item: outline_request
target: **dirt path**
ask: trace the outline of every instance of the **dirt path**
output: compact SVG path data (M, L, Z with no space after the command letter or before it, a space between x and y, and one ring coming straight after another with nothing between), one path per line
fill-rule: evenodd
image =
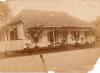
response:
M22 56L18 57L20 56L5 58L0 59L0 71L5 72L14 72L12 71L19 72L38 72L36 71L41 72L47 71L51 70L49 71L54 71L58 73L60 72L61 73L86 73L90 70L91 70L97 59L100 55L100 49L84 49L82 50L67 51L59 52L52 53L42 54L42 56L39 55L41 54L36 55L32 55Z

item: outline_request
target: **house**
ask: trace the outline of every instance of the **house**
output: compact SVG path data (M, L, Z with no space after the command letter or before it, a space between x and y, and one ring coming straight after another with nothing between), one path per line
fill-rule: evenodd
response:
M0 49L1 47L3 51L8 50L16 50L25 49L23 48L28 47L33 48L37 46L40 47L45 47L56 46L67 45L86 44L93 44L95 41L95 35L94 31L95 25L94 25L82 20L80 20L63 12L44 11L38 10L27 10L29 9L21 11L18 15L16 15L11 21L1 28L0 33L0 41L1 39L0 46L1 44ZM6 45L5 47L2 45Z

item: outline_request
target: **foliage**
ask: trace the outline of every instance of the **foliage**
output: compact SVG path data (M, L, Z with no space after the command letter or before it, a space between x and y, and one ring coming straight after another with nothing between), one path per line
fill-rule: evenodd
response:
M35 45L37 48L37 44L39 40L39 39L41 36L42 31L43 31L41 27L30 27L29 30L29 34L30 34L33 41L33 43L34 41L36 45Z
M8 2L0 2L0 20L3 22L0 24L4 25L2 24L6 24L7 21L12 17L10 8L9 7L7 3Z

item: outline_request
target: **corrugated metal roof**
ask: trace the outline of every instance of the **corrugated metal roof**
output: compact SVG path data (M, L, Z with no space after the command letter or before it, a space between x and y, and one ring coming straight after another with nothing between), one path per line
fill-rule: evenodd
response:
M46 27L81 27L88 28L88 27L92 28L93 27L97 27L93 24L91 24L87 22L76 18L67 14L68 13L60 12L49 11L35 10L30 10L26 9L28 10L23 10L10 21L0 29L0 33L5 32L7 32L10 28L11 30L14 25L14 27L21 22L23 22L25 26L26 24L28 28L29 27L32 26L32 27L37 26L43 25L41 26Z
M57 27L58 26L68 26L83 27L94 27L96 26L87 22L76 18L67 14L68 13L60 12L47 11L35 10L24 10L20 12L14 19L14 21L18 21L22 20L23 21L25 25L31 25L36 26L34 25L39 26L39 25L48 26L53 26L51 27L55 26Z

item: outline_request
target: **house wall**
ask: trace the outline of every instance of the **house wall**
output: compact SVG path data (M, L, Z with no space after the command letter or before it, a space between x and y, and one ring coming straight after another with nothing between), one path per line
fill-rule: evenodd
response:
M17 25L17 28L16 29L17 29L17 32L13 32L17 34L17 38L11 39L11 36L13 36L13 34L11 35L11 32L14 31L14 29L13 30L9 30L9 32L6 33L4 31L0 37L2 37L1 39L3 40L0 41L0 52L3 52L3 51L14 51L14 50L21 50L21 49L24 49L26 46L25 45L24 27L23 24L21 23ZM3 36L3 37L2 36Z
M21 50L24 49L25 45L24 41L22 40L11 40L9 41L0 41L0 52L11 51Z
M7 39L4 41L0 41L0 51L2 51L9 50L7 51L16 50L20 50L25 48L26 47L28 46L26 44L28 43L29 44L31 48L35 47L35 43L36 44L32 39L33 38L29 39L26 39L24 33L25 35L24 31L24 27L22 23L18 25L17 28L17 35L18 39L14 40L7 40ZM44 29L41 35L41 37L39 37L39 40L37 44L39 47L48 47L49 44L50 46L50 40L48 40L48 34L50 31L54 31L52 30L50 30ZM78 43L84 44L84 42L85 44L87 40L89 43L93 43L91 42L95 41L95 37L91 35L87 37L86 39L84 33L84 29L83 31L81 30L80 29L81 33L80 31L80 37L78 39ZM76 43L76 39L73 40L72 37L72 35L70 31L69 30L67 37L66 35L67 43L68 44L74 45ZM11 35L8 34L7 34L6 33L5 38L7 38L7 36L8 35L8 37ZM84 40L81 38L85 38ZM62 39L62 37L59 38ZM53 37L52 35L51 37Z
M57 42L60 42L61 43L62 41L61 41L63 39L67 40L67 41L65 41L65 44L75 45L75 43L79 43L79 44L82 44L85 45L88 42L90 44L94 43L95 42L95 36L92 35L89 35L89 36L85 36L85 32L87 32L88 30L84 29L83 30L80 29L80 30L78 30L79 31L79 37L77 38L74 37L73 34L70 32L73 31L73 30L70 29L71 31L66 31L66 33L67 35L66 35L66 37L65 36L60 36L57 41L57 39L55 40L55 43ZM42 33L42 37L39 39L38 45L39 47L48 47L48 45L50 45L50 40L48 40L48 30L46 30ZM58 35L57 34L54 36L56 38L57 36L59 36L59 35L63 35L63 34L58 34ZM53 46L57 46L54 43ZM77 31L77 30L74 30L74 31ZM91 30L90 33L92 33ZM53 37L53 36L50 36L50 37ZM67 34L67 32L69 33ZM35 44L34 42L33 44ZM61 40L59 41L59 40ZM52 30L53 31L53 30ZM53 33L53 32L52 32ZM55 32L56 33L56 32ZM54 39L53 39L54 40Z
M45 34L39 39L38 46L41 47L48 47L49 43L48 39L47 34Z
M21 40L19 39L24 40L25 38L24 31L24 27L23 23L21 23L17 25L17 39L18 39Z

